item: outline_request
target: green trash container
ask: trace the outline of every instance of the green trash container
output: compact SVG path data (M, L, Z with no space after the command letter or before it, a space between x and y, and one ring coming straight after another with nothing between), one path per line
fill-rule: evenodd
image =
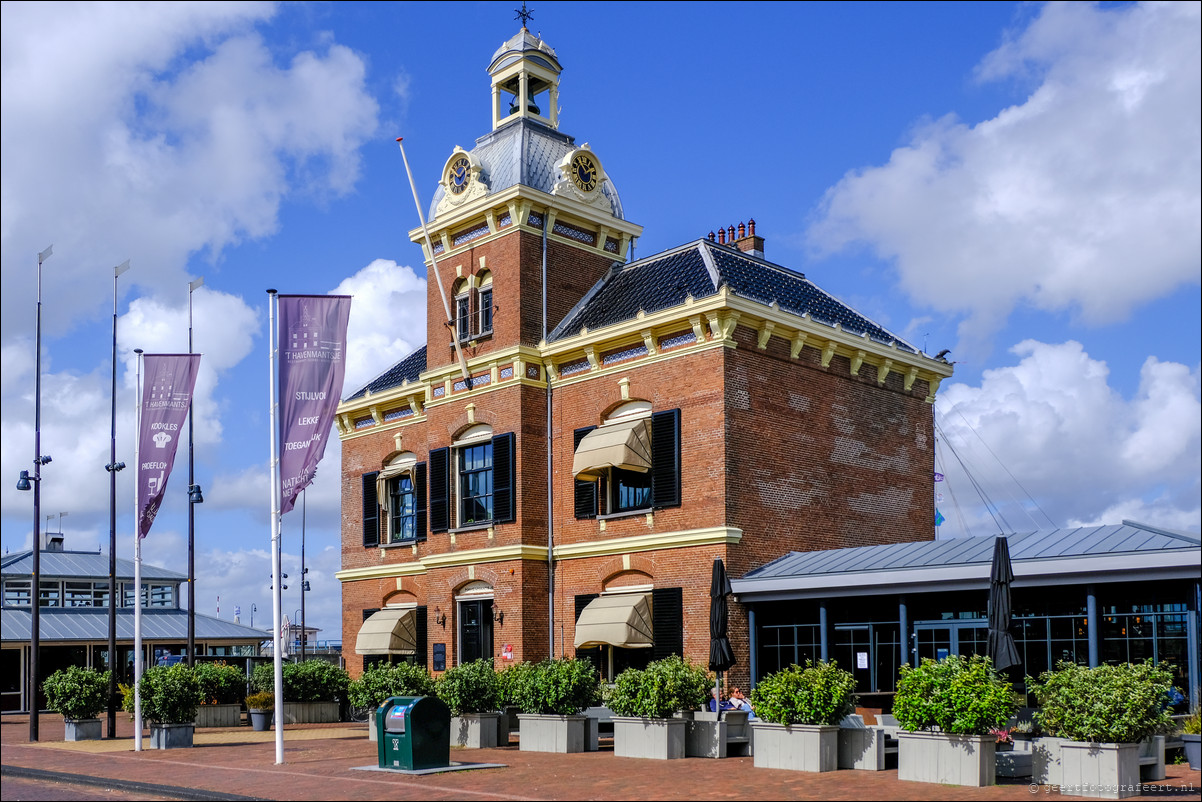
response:
M388 769L417 770L450 766L450 711L446 704L434 697L422 696L418 697L391 697L383 703L377 712L376 721L378 740L379 767Z

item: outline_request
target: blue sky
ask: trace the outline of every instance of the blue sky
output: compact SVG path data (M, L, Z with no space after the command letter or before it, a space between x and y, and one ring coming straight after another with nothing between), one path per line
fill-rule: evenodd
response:
M628 218L646 227L636 252L645 256L754 217L770 259L798 271L930 354L950 347L957 374L942 386L938 403L941 537L1134 520L1197 533L1200 519L1200 174L1200 5L942 3L541 3L532 22L563 62L560 129L593 147L619 191ZM206 501L197 511L198 610L226 616L257 603L256 625L268 621L266 291L354 294L346 395L423 342L425 290L406 232L418 223L394 138L403 135L424 205L453 146L469 147L490 128L488 64L494 49L518 30L512 3L206 3L3 4L2 178L2 539L6 551L29 547L33 500L14 485L33 455L33 329L37 252L55 245L44 271L42 451L55 459L44 471L43 513L58 514L70 548L107 550L109 397L113 265L132 260L119 282L119 458L132 463L132 349L186 351L188 280L206 278L195 296L195 344L204 355L197 397L196 474ZM308 495L305 529L310 573L309 622L339 635L338 448L334 442ZM146 549L148 561L186 572L186 463L180 459ZM128 470L118 487L118 554L132 553L132 485ZM285 517L285 570L296 575L300 509ZM962 462L1001 508L991 516L967 481ZM295 581L283 601L289 614L301 605Z

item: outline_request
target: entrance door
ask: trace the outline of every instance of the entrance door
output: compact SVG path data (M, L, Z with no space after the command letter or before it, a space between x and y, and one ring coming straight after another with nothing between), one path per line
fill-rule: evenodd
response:
M460 664L483 658L493 658L493 640L491 612L492 599L460 602Z

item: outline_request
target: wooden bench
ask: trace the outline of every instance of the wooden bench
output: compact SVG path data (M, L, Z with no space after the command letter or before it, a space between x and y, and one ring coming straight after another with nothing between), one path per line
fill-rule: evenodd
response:
M693 757L722 758L735 755L750 755L752 751L752 730L748 723L748 715L746 711L727 710L718 712L696 712L687 724L686 737L686 756Z
M861 715L853 714L843 718L838 735L837 765L841 769L850 769L880 771L886 769L888 755L897 755L898 745L895 732L891 735L887 726L866 726Z
M1165 735L1156 735L1144 740L1140 744L1140 753L1139 760L1141 781L1153 781L1164 780L1166 776L1165 760L1166 740Z
M585 709L584 714L587 718L586 722L585 745L586 751L594 752L599 750L599 739L603 729L611 738L613 734L613 711L605 706L596 706Z

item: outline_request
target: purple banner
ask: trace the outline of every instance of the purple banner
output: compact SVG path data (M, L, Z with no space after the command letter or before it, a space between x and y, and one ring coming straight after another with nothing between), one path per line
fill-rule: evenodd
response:
M200 354L156 355L146 354L144 358L144 384L142 393L139 438L138 492L139 536L144 538L151 528L160 506L189 410L201 358Z
M278 297L280 417L280 442L281 514L291 511L300 492L312 482L316 466L323 456L327 437L334 420L344 381L347 331L351 296L280 296Z

